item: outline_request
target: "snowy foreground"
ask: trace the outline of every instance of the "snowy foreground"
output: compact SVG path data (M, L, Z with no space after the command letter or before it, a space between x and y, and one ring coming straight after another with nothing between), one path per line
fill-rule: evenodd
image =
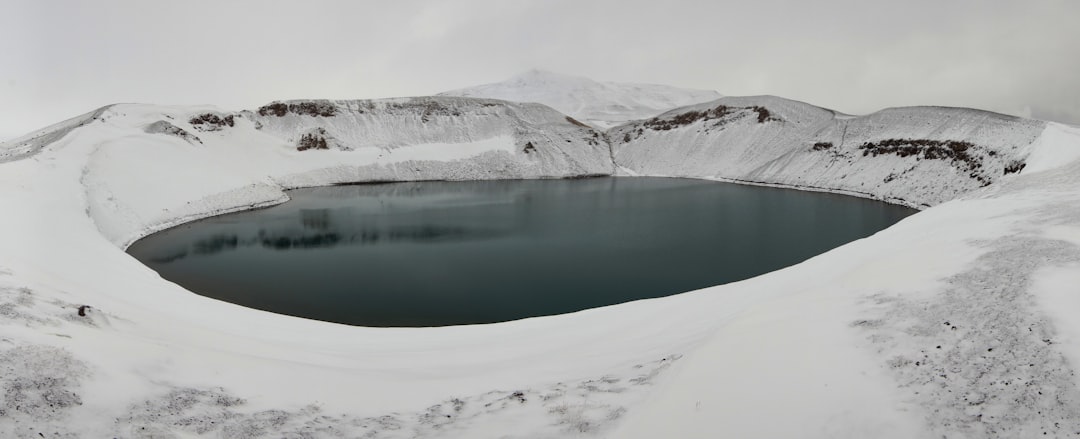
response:
M601 132L542 105L467 98L438 97L371 101L295 101L270 104L254 111L230 112L209 108L113 105L0 145L0 437L462 437L765 437L1073 437L1080 432L1080 391L1075 373L1080 353L1080 129L965 109L907 108L854 117L778 98L725 98ZM204 298L169 283L122 251L137 237L195 218L284 202L284 189L346 182L438 179L555 178L613 174L681 176L839 192L921 207L925 210L878 234L769 275L694 292L563 315L490 325L413 329L359 328L270 314Z

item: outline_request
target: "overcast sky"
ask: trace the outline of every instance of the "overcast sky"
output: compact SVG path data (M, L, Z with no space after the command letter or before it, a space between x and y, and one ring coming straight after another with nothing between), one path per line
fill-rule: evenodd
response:
M533 67L606 81L654 83L715 90L726 95L774 94L858 115L887 107L922 104L964 106L1080 124L1080 0L917 0L880 2L865 0L702 1L574 0L525 1L505 0L325 1L104 1L0 0L0 138L12 137L110 103L214 104L228 110L252 108L280 98L368 98L422 95L505 79Z

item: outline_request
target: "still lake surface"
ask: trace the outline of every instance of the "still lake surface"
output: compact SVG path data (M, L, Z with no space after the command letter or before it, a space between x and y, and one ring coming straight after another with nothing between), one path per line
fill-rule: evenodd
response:
M636 178L395 183L312 188L289 191L292 200L279 206L203 219L148 236L132 245L128 252L169 280L201 295L261 310L352 325L375 326L438 326L494 322L565 313L640 299L665 296L744 279L783 268L888 227L916 210L846 196L684 179Z

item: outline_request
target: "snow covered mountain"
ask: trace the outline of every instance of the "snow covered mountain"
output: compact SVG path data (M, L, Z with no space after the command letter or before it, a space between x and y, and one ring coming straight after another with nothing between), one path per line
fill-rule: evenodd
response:
M626 438L681 437L1070 437L1080 430L1080 322L1075 287L1080 277L1080 129L967 109L924 107L889 109L859 118L776 97L723 98L598 131L544 105L447 96L366 101L281 101L248 111L128 104L108 106L0 145L0 437L601 437ZM351 182L573 177L614 173L704 178L846 193L925 209L888 229L785 269L748 280L662 298L561 315L494 324L436 328L359 328L276 315L208 299L168 282L122 251L134 238L197 218L288 201L285 189Z
M1043 122L965 108L915 107L886 109L867 116L853 117L804 103L771 96L727 97L715 101L674 110L652 119L632 122L609 130L615 162L624 172L643 175L681 176L839 192L922 208L941 203L990 184L1023 168L1030 146L1047 125Z
M604 129L632 120L649 118L674 108L715 100L722 96L715 91L686 89L661 85L603 82L599 82L583 77L564 75L541 70L531 70L505 81L444 92L439 95L500 99L517 102L536 102L546 105L586 123Z

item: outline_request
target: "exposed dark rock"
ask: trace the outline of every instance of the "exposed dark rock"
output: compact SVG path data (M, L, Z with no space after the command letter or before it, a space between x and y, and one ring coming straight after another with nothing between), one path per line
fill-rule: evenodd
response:
M297 151L303 151L311 149L319 149L324 150L329 149L327 142L325 130L320 128L312 132L304 134L299 139L297 146Z
M1021 171L1026 167L1026 163L1018 161L1013 161L1007 165L1004 169L1004 174L1007 175L1013 173L1017 173Z
M257 111L259 115L264 116L274 116L281 117L285 116L288 112L288 105L281 103L276 102L260 107Z
M235 123L234 116L232 115L227 115L223 117L213 113L204 113L191 118L188 122L197 129L203 131L216 131L221 129L226 126L233 127Z
M317 117L333 117L336 113L336 108L331 102L313 101L287 103L276 102L260 107L257 112L262 116L273 116L282 117L289 113Z
M198 137L164 120L160 120L147 126L145 130L147 133L158 134L165 134L181 138L189 142L197 142L201 144L203 142Z
M676 115L668 119L663 119L656 117L643 122L643 126L652 130L661 131L669 130L692 124L700 120L720 119L730 113L730 108L722 105L710 110L698 111L691 111Z
M888 139L875 142L866 142L859 146L864 156L871 155L876 156L884 154L890 154L902 157L914 156L921 159L950 161L968 172L971 178L977 180L985 186L991 183L990 179L983 175L982 169L983 165L980 158L971 154L972 150L976 149L975 145L966 141L918 139Z
M772 117L771 113L765 107L757 106L753 106L749 108L757 113L757 119L758 123L764 123L767 121L779 120L779 119Z
M699 111L694 110L672 116L667 118L655 117L642 123L645 128L657 131L664 131L689 125L699 121L718 120L711 127L721 127L726 124L749 116L754 112L758 123L764 123L768 121L776 121L781 120L772 116L768 109L760 106L742 107L731 107L723 105L719 105L713 108Z

